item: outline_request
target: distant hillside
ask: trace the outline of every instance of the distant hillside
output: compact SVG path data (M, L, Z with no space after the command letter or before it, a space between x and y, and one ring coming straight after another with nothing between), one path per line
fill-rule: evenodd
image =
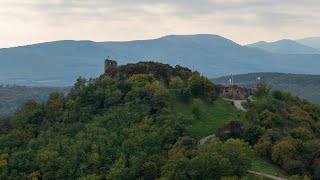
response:
M298 40L296 41L299 42L301 44L311 47L315 48L316 49L320 50L320 37L309 37L311 38L306 38Z
M311 101L315 103L320 104L320 75L311 75L295 74L273 73L250 73L248 74L234 75L235 84L246 87L253 87L258 83L257 77L261 77L261 80L270 83L274 89L279 90L289 91L296 95L300 97ZM228 84L229 76L213 79L215 83Z
M66 88L52 87L34 87L16 86L12 86L6 85L8 86L0 86L0 116L10 114L16 111L21 105L25 103L29 100L35 100L33 101L43 102L47 100L49 96L50 93L55 92L61 92L65 94L67 94L68 93L70 88L64 87Z
M272 53L287 54L320 54L320 50L316 49L313 48L306 45L304 45L292 40L286 40L281 40L274 42L266 42L262 41L255 43L247 45L247 47L252 47L267 51Z
M0 84L12 84L42 86L67 86L72 85L76 78L80 76L85 77L95 77L99 75L103 72L103 60L108 57L118 60L119 64L123 64L131 62L146 61L152 60L167 63L173 66L177 64L196 70L209 77L219 77L233 72L238 74L252 72L271 72L302 73L320 73L320 55L308 55L304 54L296 55L273 54L255 48L245 47L235 43L232 41L217 35L172 35L156 39L124 42L104 42L82 41L59 41L5 49L0 49Z

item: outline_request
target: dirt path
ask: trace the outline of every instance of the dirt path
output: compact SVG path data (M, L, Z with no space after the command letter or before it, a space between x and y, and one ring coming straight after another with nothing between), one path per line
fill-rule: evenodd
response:
M211 135L210 135L199 140L198 143L200 145L202 145L206 143L209 139L217 137L215 136L217 135L213 134Z
M247 110L242 106L242 102L246 102L248 100L236 100L223 98L228 101L234 102L234 106L237 107L235 108L241 111L247 112ZM213 135L210 135L199 140L198 143L199 145L203 145L204 144L210 139L216 137L215 134L211 134ZM251 99L251 97L247 98L250 99Z
M228 99L224 98L224 100L230 101L234 103L235 108L241 111L247 112L247 108L246 110L242 105L242 103L248 101L246 100L238 100Z
M275 180L287 180L287 179L272 175L259 172L253 171L248 171L249 173L261 176ZM239 110L246 112L248 110L246 109L242 106L242 103L248 101L246 100L240 100L224 99L228 101L234 102L234 106ZM202 145L206 143L206 142L212 138L215 138L216 136L217 135L214 134L210 135L201 139L198 141L198 145ZM249 99L253 101L255 100L252 100L252 97L247 98Z
M261 176L269 178L275 180L287 180L287 179L276 176L271 175L263 173L252 171L248 171L249 173Z

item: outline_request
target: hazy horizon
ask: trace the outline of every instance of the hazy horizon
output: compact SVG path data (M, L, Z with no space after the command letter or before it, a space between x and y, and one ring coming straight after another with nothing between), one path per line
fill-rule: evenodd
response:
M0 5L0 19L3 25L0 31L1 37L0 48L12 47L37 43L61 40L82 40L105 41L123 41L153 39L172 34L214 34L222 36L242 45L253 43L257 41L275 41L281 39L297 39L320 36L320 24L318 20L320 16L320 2L315 0L299 1L286 0L279 2L275 0L232 0L228 1L218 0L202 0L198 1L182 0L173 2L168 0L155 1L151 0L131 1L126 0L112 1L94 0L90 1L84 0L50 0L46 1L34 0L23 2L16 0L1 0Z

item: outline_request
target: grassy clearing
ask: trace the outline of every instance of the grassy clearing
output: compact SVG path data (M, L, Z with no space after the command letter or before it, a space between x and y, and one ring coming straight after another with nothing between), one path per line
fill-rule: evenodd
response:
M217 129L223 127L227 122L236 118L240 115L240 119L244 119L245 113L236 109L231 103L231 102L221 99L216 100L214 103L208 103L203 101L199 99L193 99L188 103L184 103L173 101L172 107L175 112L181 113L189 118L193 119L193 124L190 128L190 131L193 137L200 139L204 137L214 133Z
M172 110L177 113L180 113L189 118L192 119L192 125L189 129L191 133L191 135L197 139L200 139L209 135L213 134L217 129L222 127L228 122L236 118L240 115L240 119L244 121L245 112L239 111L228 101L221 99L216 100L214 103L208 103L199 99L194 99L187 103L183 103L173 99L171 106ZM278 167L269 162L266 161L257 156L253 157L252 167L250 170L268 174L273 175L277 173L281 177L287 177L286 173ZM248 174L244 179L248 179L253 180L257 179L261 180L265 180L269 179L258 175Z
M287 174L283 170L269 162L264 160L257 156L253 159L252 166L252 168L250 170L259 172L267 174L274 175L275 175L277 172L280 177L287 177Z

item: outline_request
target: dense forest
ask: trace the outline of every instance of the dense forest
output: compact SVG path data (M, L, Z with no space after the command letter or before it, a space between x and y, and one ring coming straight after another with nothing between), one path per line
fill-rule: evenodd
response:
M2 115L6 115L10 114L14 112L23 104L29 100L31 100L41 102L45 102L48 98L50 93L55 92L60 92L64 94L67 94L70 89L69 87L30 87L14 85L0 85L0 116Z
M248 74L234 75L235 84L240 86L247 87L254 87L260 81L256 78L260 77L262 81L269 83L273 88L275 90L288 91L295 95L308 100L315 103L320 104L320 75L314 75L296 74L274 73L250 73ZM227 84L231 76L227 76L219 78L213 79L214 82L222 84Z
M320 142L319 138L320 128L320 107L284 92L277 91L273 92L267 84L259 84L256 95L257 101L249 101L244 105L249 109L248 113L239 112L233 108L231 104L219 98L213 83L205 77L180 66L172 67L162 63L148 62L120 66L116 70L95 79L79 78L67 96L62 93L52 93L47 102L28 101L13 114L0 119L0 179L240 179L255 179L247 172L252 168L256 155L285 170L287 175L294 179L299 179L305 176L316 179L320 177ZM199 139L215 132L219 138L214 138L202 145L197 144ZM235 128L228 129L233 121ZM224 130L232 133L222 135Z
M313 104L294 96L287 92L277 91L271 91L271 87L263 82L257 85L257 91L256 95L257 101L250 101L246 104L249 109L245 123L245 130L241 138L250 143L257 154L266 159L268 159L281 167L290 175L298 174L303 175L307 175L315 179L320 179L320 106Z

